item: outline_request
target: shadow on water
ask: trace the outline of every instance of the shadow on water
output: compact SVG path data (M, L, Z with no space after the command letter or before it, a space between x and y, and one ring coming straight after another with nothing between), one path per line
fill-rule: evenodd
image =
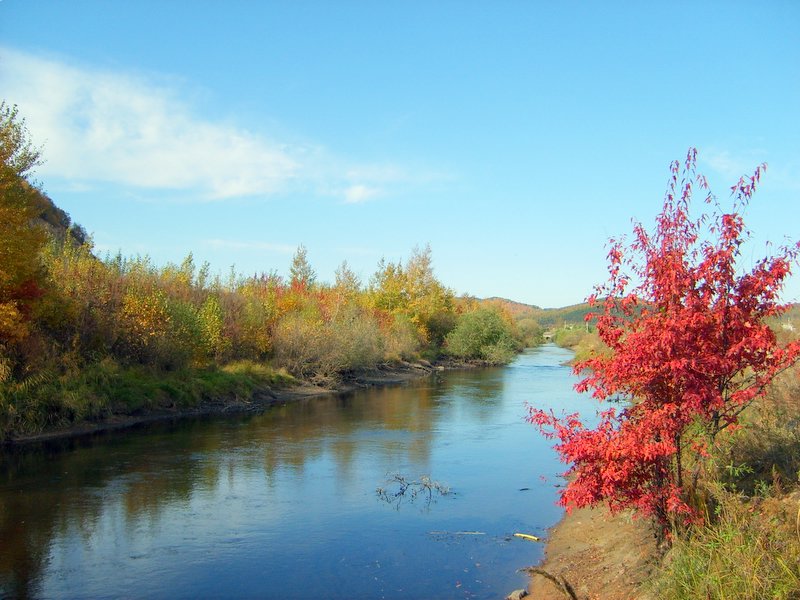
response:
M521 420L527 385L535 379L536 362L524 357L512 368L448 373L407 385L299 401L272 408L262 414L193 419L149 425L136 430L9 449L0 455L0 596L125 596L254 595L264 597L420 597L496 597L516 580L515 569L531 562L532 547L512 546L507 537L518 527L544 529L558 518L552 487L537 481L542 474L552 477L560 468L549 449ZM456 492L422 515L418 510L391 511L376 498L375 488L396 472L447 479ZM488 535L474 541L430 534L482 526ZM572 377L562 369L555 385L570 388ZM519 462L520 452L542 460ZM521 376L528 383L510 394ZM522 552L522 563L508 566ZM520 488L539 490L525 495Z

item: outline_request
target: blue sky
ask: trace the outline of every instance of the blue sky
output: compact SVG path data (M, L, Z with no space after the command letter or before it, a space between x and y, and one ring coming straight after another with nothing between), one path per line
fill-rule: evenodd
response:
M0 0L0 97L17 104L47 162L36 173L47 193L93 235L97 249L149 255L158 263L179 262L188 252L220 271L287 273L293 250L303 243L321 280L330 280L343 259L367 282L380 259L404 260L415 246L431 245L437 276L458 293L502 296L547 307L581 302L605 277L606 239L631 231L632 217L650 224L661 207L670 162L697 146L701 167L721 199L739 176L766 160L770 169L745 218L756 238L744 257L746 266L765 253L765 242L800 238L800 3L792 2L547 3L543 2L204 2L119 2ZM798 276L786 288L786 300L800 301Z

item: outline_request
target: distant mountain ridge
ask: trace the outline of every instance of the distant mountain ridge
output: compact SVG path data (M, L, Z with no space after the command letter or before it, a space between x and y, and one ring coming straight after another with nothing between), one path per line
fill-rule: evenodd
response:
M538 306L523 303L500 297L490 297L480 301L503 306L517 320L527 317L534 319L545 329L551 329L569 325L584 324L586 314L591 312L602 313L602 302L598 303L598 306L592 307L586 302L558 308L542 308ZM789 303L786 313L781 316L781 320L786 323L800 322L800 303Z
M516 318L528 316L538 321L541 326L545 328L559 327L565 324L583 324L585 320L585 315L596 310L590 307L588 303L581 303L558 308L542 308L538 306L519 302L500 297L491 297L484 300L485 301L500 305L510 312Z
M530 312L531 310L538 311L544 310L541 307L534 305L527 304L504 298L495 296L493 297L486 298L481 301L502 305L513 315Z

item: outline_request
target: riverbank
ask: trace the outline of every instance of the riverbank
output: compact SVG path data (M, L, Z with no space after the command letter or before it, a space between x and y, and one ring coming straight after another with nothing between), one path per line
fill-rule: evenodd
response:
M342 394L365 388L398 385L429 376L438 371L477 368L488 366L486 362L457 360L447 358L431 363L427 361L393 363L359 371L339 381L324 385L306 381L280 378L256 385L245 395L234 393L223 393L219 395L203 395L198 402L191 405L158 402L152 409L138 410L134 414L113 411L98 419L84 420L64 426L56 426L40 432L13 434L2 441L2 445L13 446L89 435L130 428L144 424L183 418L222 414L262 411L272 406L307 398L333 394Z
M567 581L581 600L652 600L644 584L657 567L659 554L653 525L649 520L633 518L629 511L612 515L605 507L574 509L549 531L546 541L545 559L536 567L563 581ZM567 596L545 577L532 572L528 590L532 600L564 600Z

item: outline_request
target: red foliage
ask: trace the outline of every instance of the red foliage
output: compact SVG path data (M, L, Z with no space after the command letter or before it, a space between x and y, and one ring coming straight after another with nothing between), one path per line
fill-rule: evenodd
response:
M785 309L778 297L792 264L797 261L800 245L780 248L776 255L759 261L749 272L736 271L736 262L742 244L748 237L741 214L753 194L767 165L760 165L751 177L743 177L732 189L732 211L723 213L714 195L707 191L706 202L715 210L697 219L690 218L690 202L694 188L709 190L705 178L696 173L696 150L690 149L683 167L674 161L662 211L651 234L637 222L632 243L612 239L608 255L610 279L588 299L594 305L602 304L602 312L586 317L596 320L599 335L612 353L595 356L575 366L575 373L585 375L575 388L600 400L620 395L633 400L626 408L601 412L599 426L588 430L574 414L559 419L553 413L531 408L529 420L558 441L556 449L570 466L568 486L562 491L560 503L568 508L606 502L613 510L631 508L656 516L663 524L697 517L687 501L682 460L685 448L702 456L720 431L737 423L740 412L761 394L775 375L799 359L800 343L781 348L764 318L779 315Z

